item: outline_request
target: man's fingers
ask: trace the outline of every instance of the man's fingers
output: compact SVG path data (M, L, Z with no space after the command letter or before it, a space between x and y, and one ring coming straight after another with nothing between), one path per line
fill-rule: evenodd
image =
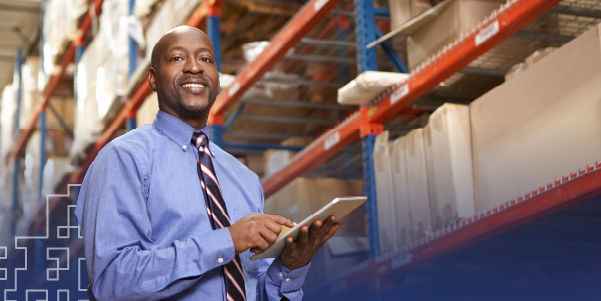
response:
M305 225L301 227L299 235L297 241L297 243L303 245L308 243L309 239L309 227Z
M277 233L275 233L269 229L268 230L267 228L262 231L259 232L262 238L268 246L267 247L271 246L277 239L279 232Z
M281 224L278 223L270 219L265 219L263 222L263 224L266 228L277 236L281 232L282 228Z
M289 219L279 215L275 215L265 214L264 216L271 220L272 221L280 225L284 225L291 228L294 226L294 222Z
M337 230L340 228L341 224L339 223L338 223L329 228L329 229L323 240L324 243L332 237L333 237Z

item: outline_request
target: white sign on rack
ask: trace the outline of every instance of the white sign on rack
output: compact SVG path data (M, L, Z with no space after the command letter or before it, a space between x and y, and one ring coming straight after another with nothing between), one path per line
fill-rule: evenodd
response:
M391 94L390 101L390 103L391 105L395 103L399 100L409 94L409 88L408 84L405 84Z
M241 85L237 82L234 82L234 83L228 91L229 98L230 97L231 97L239 90L240 86Z
M333 147L335 145L340 141L340 136L338 131L336 131L325 140L324 144L324 148L326 151Z
M317 0L314 5L315 11L319 11L328 1L329 0Z
M493 36L499 32L499 24L497 20L495 20L495 21L479 32L475 37L475 45L478 46L485 42Z

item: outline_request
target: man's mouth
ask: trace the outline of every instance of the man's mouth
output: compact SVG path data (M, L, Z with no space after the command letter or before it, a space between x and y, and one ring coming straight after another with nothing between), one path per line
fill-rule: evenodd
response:
M205 85L198 83L186 83L188 84L183 84L182 87L189 88L202 88L206 87Z
M197 81L186 81L180 85L184 90L190 93L195 94L199 94L206 90L208 86L208 84L203 82Z

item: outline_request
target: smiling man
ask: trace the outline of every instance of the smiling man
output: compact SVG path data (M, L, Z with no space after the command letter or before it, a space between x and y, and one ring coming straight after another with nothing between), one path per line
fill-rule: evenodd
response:
M219 80L212 43L205 33L194 27L180 26L166 33L154 47L148 81L153 90L157 92L160 110L153 124L140 127L114 140L102 149L85 176L77 204L76 215L83 229L86 261L90 283L88 290L91 299L100 300L302 300L302 285L312 257L340 226L334 217L313 223L310 228L304 227L296 241L288 238L286 248L276 260L249 260L252 253L260 253L274 243L283 226L293 226L291 221L280 216L263 214L263 194L258 177L233 157L211 142L206 125L209 111L219 92Z

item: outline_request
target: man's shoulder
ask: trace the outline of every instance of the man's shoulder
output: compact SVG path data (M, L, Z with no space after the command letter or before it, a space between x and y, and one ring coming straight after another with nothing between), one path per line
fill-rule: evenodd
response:
M115 155L125 154L134 155L137 157L142 154L147 154L146 150L150 149L156 140L154 136L156 135L153 130L151 125L143 125L124 134L112 140L104 146L98 156L99 158L110 154Z

